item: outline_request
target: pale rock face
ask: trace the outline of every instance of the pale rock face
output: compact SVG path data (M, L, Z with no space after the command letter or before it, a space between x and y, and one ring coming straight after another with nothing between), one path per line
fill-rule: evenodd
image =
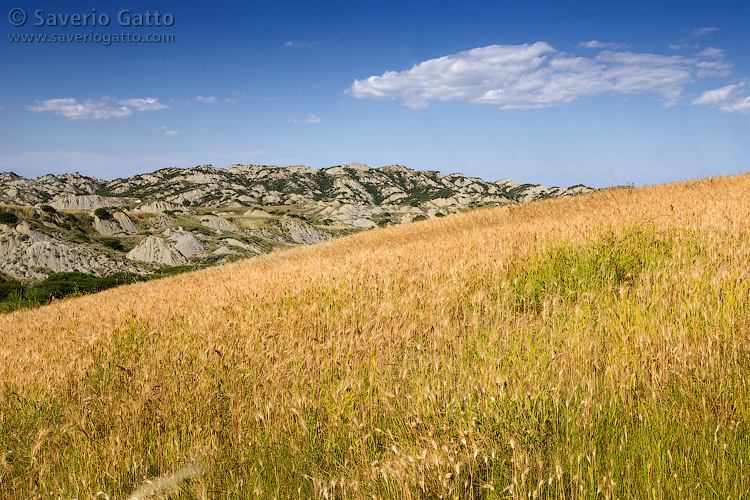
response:
M398 192L391 195L384 199L384 204L391 204L396 203L400 200L407 198L407 195L403 193L399 192Z
M297 204L306 203L312 201L311 197L293 193L286 196L285 204Z
M217 176L208 174L199 173L185 177L185 181L194 183L199 184L214 184L218 180Z
M168 228L171 226L171 222L169 217L165 216L162 216L157 218L152 221L152 229L155 229Z
M360 218L358 219L350 219L343 222L353 227L359 228L366 229L377 227L376 223L369 219Z
M222 242L228 244L226 245L235 246L240 248L247 249L251 247L245 243L242 242L233 238L227 238L223 240L222 241Z
M192 233L184 233L182 234L174 234L169 238L173 243L173 247L181 254L186 257L197 254L205 251L205 247L201 241L196 238Z
M273 216L267 212L261 209L252 209L247 211L242 215L246 216L259 217L268 218L272 218Z
M327 173L330 175L335 175L333 176L342 175L346 175L347 173L342 167L336 166L338 167L332 167L327 169Z
M290 217L283 216L279 221L283 231L290 240L299 244L312 244L327 240L331 238L330 234L320 230L305 221Z
M119 224L122 230L126 233L133 234L138 232L139 228L125 213L118 211L113 214L114 218Z
M391 173L403 173L405 174L414 173L414 170L401 165L391 165L387 166L379 167L378 170Z
M583 194L591 191L591 188L581 185L578 186L570 187L563 190L563 195Z
M123 204L124 200L116 198L105 198L98 195L86 195L82 196L70 196L56 200L49 205L56 209L69 210L94 210L98 208L104 208L108 207L119 206Z
M263 202L264 203L269 205L280 204L282 203L282 199L279 192L269 192L261 197Z
M302 165L293 165L295 166L291 166L287 167L287 169L290 173L299 174L310 173L314 173L315 170L313 168Z
M149 213L162 213L166 210L170 210L174 211L183 209L184 208L175 204L163 201L157 201L155 202L147 203L140 206L135 210L137 211Z
M233 238L228 238L221 241L227 245L233 246L247 250L249 250L257 255L264 253L262 249L254 245L249 245Z
M366 165L357 163L353 163L347 166L351 168L360 172L367 172L371 169Z
M444 207L454 205L459 205L459 203L457 199L452 197L448 198L439 198L434 200L430 203L438 207Z
M98 216L94 216L94 224L93 222L94 229L101 234L106 236L110 236L119 233L122 229L119 223L117 222L105 220L100 219Z
M226 255L237 254L237 252L228 248L229 247L223 246L213 251L214 254L219 255Z
M15 228L5 225L0 226L0 271L19 278L45 278L47 273L33 269L46 269L50 272L66 272L77 271L102 276L121 271L144 272L143 268L128 262L121 258L97 252L84 244L70 243L58 238L30 229L27 223L23 222Z
M502 187L506 187L511 189L516 188L520 186L520 184L513 181L507 178L499 180L497 182L496 180L495 184Z
M42 235L31 229L27 221L24 220L17 224L15 229L18 233L23 234L29 236L37 237L41 237Z
M211 215L207 215L200 218L200 223L205 226L215 230L228 231L234 231L236 230L232 223L222 218L215 216Z
M524 203L530 202L543 196L550 193L553 190L545 186L535 186L527 189L521 198L521 201Z
M126 255L127 259L137 261L156 263L173 266L187 264L187 259L172 245L166 240L156 236L148 236L142 241Z

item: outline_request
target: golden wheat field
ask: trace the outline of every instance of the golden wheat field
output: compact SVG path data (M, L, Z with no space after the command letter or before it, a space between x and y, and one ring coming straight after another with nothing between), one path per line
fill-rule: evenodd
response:
M483 210L384 229L171 278L127 286L0 317L0 498L8 499L460 498L656 498L750 498L750 174L648 187L611 189L569 198Z

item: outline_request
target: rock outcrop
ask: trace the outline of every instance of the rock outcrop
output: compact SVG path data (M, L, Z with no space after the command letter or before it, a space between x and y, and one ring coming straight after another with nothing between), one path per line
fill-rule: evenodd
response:
M200 217L200 223L205 226L211 228L215 230L226 231L233 231L237 229L227 220L217 216L211 215Z
M114 220L104 220L95 215L93 218L93 226L98 233L108 236L119 234L130 234L137 233L139 230L137 226L125 213L119 211L112 214Z
M77 173L55 176L50 174L32 179L27 179L12 173L0 173L0 202L21 206L37 206L49 203L57 199L73 195L89 195L94 194L104 187L105 182L91 177L82 176Z
M154 201L152 202L148 202L136 207L136 211L151 213L162 213L166 211L179 211L192 212L192 211L181 206L176 204L164 201Z
M174 234L169 238L172 242L173 247L181 254L186 257L200 253L205 251L205 247L203 243L193 235L190 233L183 233L181 234Z
M62 198L50 203L53 208L64 210L94 210L98 208L117 207L125 204L129 201L120 198L104 197L97 195L84 195L82 196L70 196Z
M302 220L292 217L282 216L279 221L282 230L289 239L295 243L300 244L312 244L327 240L331 238L331 234L320 230L310 224Z
M130 234L133 234L139 232L139 228L125 213L118 211L113 214L114 219L118 222L123 232Z
M27 222L23 222L15 227L0 224L0 271L18 278L43 278L53 272L67 272L74 271L103 276L122 271L141 273L147 272L145 268L128 262L123 258L100 252L83 243L74 243L31 229Z
M108 236L113 235L119 233L122 229L119 223L115 221L105 220L101 219L97 216L94 216L93 226L100 234Z
M156 236L148 236L127 254L127 259L137 261L162 264L172 266L187 264L188 260L172 245L164 239Z
M246 216L257 217L269 218L272 218L273 216L264 210L260 209L252 209L247 211L242 215Z

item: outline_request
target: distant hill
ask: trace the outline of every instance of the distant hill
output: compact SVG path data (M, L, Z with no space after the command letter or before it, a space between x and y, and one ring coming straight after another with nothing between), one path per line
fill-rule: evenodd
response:
M219 208L261 205L287 205L316 202L334 202L361 205L420 205L431 200L440 206L466 207L472 203L494 203L525 202L564 195L592 191L581 185L565 189L528 184L519 184L507 179L490 182L456 173L447 176L435 171L417 171L398 165L371 168L357 163L318 169L302 166L277 167L273 166L235 165L224 168L203 165L186 169L168 168L123 179L105 181L76 174L50 175L29 179L10 173L0 174L0 202L13 205L32 206L52 202L71 195L95 195L170 202L177 204Z

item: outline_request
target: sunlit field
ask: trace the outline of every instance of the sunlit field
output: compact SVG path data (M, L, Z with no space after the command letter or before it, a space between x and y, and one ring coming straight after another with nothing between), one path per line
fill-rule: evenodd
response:
M131 285L0 316L0 499L251 498L750 498L750 208L750 174L642 188L619 188L564 199L489 209L383 229L162 280Z

